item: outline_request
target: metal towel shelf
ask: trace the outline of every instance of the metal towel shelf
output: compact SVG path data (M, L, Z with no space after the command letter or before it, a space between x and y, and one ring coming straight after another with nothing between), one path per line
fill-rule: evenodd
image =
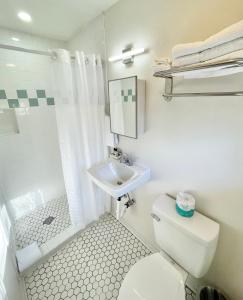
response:
M173 76L182 76L189 72L200 70L211 71L216 68L221 68L222 71L228 68L234 68L243 67L243 58L235 58L237 59L222 60L217 62L209 63L203 63L186 66L178 67L173 67L167 70L155 72L154 75L156 77L165 78L165 92L163 96L166 101L171 101L173 97L192 97L213 96L243 96L243 91L213 92L183 93L173 93Z

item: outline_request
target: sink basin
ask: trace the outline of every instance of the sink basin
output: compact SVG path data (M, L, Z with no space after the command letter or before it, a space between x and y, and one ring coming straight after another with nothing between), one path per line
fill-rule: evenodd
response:
M97 164L91 167L88 171L89 175L93 182L106 192L112 196L116 198L125 194L137 188L150 179L150 169L143 166L138 165L128 166L113 159L108 159Z

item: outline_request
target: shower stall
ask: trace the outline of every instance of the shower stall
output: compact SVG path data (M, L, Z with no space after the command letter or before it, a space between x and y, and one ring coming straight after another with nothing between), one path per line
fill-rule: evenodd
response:
M21 47L12 42L7 45L6 40L16 33L0 30L0 214L0 230L5 242L6 249L10 248L18 253L32 245L40 249L41 255L45 255L88 224L109 210L109 199L88 180L86 170L91 164L106 157L103 141L104 98L104 84L102 76L102 64L98 57L93 55L87 56L82 53L78 52L73 56L66 50L47 50L64 48L62 43L45 39L37 38L22 34L21 39ZM3 278L6 267L3 263L1 274Z
M57 131L55 108L55 98L53 93L51 65L49 53L44 51L24 51L19 47L1 45L0 54L0 123L1 127L0 138L0 161L1 167L0 171L1 181L1 206L5 208L11 223L14 236L16 251L36 242L40 246L62 232L71 225L64 183Z

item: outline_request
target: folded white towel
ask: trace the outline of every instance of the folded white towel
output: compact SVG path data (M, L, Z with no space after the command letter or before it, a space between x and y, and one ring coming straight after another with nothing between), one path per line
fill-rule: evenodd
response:
M185 78L203 78L216 77L228 75L242 72L243 71L243 67L238 67L231 65L233 66L228 65L227 67L220 67L216 66L209 69L202 69L193 71L189 71L182 73L177 73L179 74L174 76L182 76ZM231 59L242 57L243 57L243 50L239 51L236 51L232 53L222 56L218 58L207 61L210 63L219 62L222 60Z
M199 41L199 42L190 43L180 44L175 45L172 49L172 60L174 60L177 58L183 57L189 55L198 53L206 49L204 47L204 43L203 41Z
M42 255L40 250L36 242L35 242L20 250L17 250L16 252L16 256L18 264L19 271L21 272L23 271L34 264L35 263L40 259Z
M197 64L201 62L200 55L200 53L196 53L194 54L188 55L181 57L179 57L173 60L172 62L172 66L177 67L189 65L193 64Z
M173 47L172 50L172 57L173 61L176 58L187 55L192 54L198 53L203 51L220 45L226 43L233 41L240 38L243 38L243 20L240 21L224 29L216 34L211 36L204 41L201 41L193 43L179 44Z
M193 73L196 71L192 71L189 73L184 75L183 77L187 79L192 79L207 78L218 77L232 75L234 74L243 72L243 67L234 67L230 68L222 68L218 70L215 70L213 69L209 71L204 71L200 73Z
M210 49L208 49L199 53L188 55L174 59L172 64L174 65L172 66L183 66L191 64L199 63L207 61L216 58L220 57L224 55L232 53L243 49L243 38L238 38L236 40L222 44ZM242 52L238 53L238 54L242 55Z
M206 49L214 47L219 45L225 43L232 41L236 39L241 38L243 37L243 20L239 21L226 28L214 35L213 35L207 39L206 38L205 45Z

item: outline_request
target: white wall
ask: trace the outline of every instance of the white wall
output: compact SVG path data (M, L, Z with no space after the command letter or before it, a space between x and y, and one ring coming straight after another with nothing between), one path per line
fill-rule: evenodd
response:
M189 190L195 193L197 200L197 209L220 223L221 227L219 244L215 259L206 279L222 288L230 295L231 299L238 300L242 299L243 291L242 283L243 275L243 225L242 221L243 201L243 187L242 183L243 173L243 120L242 116L243 106L242 97L214 98L188 98L174 100L170 103L164 102L161 95L164 88L164 80L153 78L151 66L156 56L169 56L171 48L177 43L198 41L243 18L243 12L242 1L214 0L183 1L177 0L122 0L105 13L105 21L107 49L107 57L117 54L128 44L132 43L135 48L144 47L148 48L149 52L136 58L132 67L126 67L119 62L110 64L108 72L109 79L137 75L141 79L145 79L147 84L146 125L146 133L137 140L121 137L121 147L125 152L132 153L143 163L151 167L152 177L149 183L136 191L135 196L137 201L136 206L129 211L125 217L125 221L131 226L148 242L154 244L152 221L150 216L151 206L155 197L162 192L176 192L180 190ZM236 75L229 78L180 82L176 83L176 90L203 90L208 91L242 89L242 75ZM97 21L92 23L69 44L80 49L85 49L88 41L94 40L93 32L99 32ZM94 46L88 51L96 52L100 50L100 44ZM94 37L100 41L103 35L101 32L100 38Z
M39 106L33 107L28 107L28 99L20 99L21 108L15 108L19 130L19 134L1 135L0 140L0 159L3 191L8 205L11 209L11 217L16 218L26 213L40 204L59 196L65 193L61 164L57 133L55 111L55 107L47 104L46 99L38 99ZM4 89L8 98L13 99L17 98L16 90L27 90L28 98L37 98L36 90L41 89L45 90L47 98L53 96L51 81L51 58L43 56L0 49L0 89ZM1 43L15 45L32 49L45 50L53 48L62 47L61 43L24 34L0 29L0 39ZM0 108L4 108L7 104L7 100L0 99ZM10 38L15 37L20 38L20 42L15 42Z
M79 50L83 51L86 53L91 53L100 54L102 58L105 58L105 50L104 29L104 19L102 15L100 15L92 21L92 26L88 26L71 40L67 42L67 48L72 51Z

